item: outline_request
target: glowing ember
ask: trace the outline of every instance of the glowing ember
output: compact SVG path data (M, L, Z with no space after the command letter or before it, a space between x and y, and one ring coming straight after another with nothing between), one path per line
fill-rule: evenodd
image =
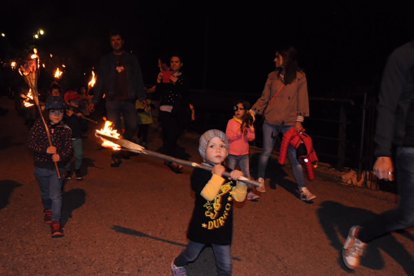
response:
M107 120L103 128L99 130L96 130L96 133L101 134L108 136L114 137L114 138L118 139L120 138L120 134L116 131L118 130L112 128L113 123L112 122ZM111 148L116 151L122 150L121 149L121 147L119 145L112 142L104 139L101 137L100 137L102 140L103 141L102 146L104 147Z
M57 67L54 73L54 78L57 79L61 79L63 74L63 70L62 72L59 67Z

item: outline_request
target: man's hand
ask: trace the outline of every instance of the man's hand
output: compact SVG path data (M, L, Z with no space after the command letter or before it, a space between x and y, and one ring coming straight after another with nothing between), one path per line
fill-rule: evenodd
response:
M189 106L189 107L191 111L191 120L194 121L196 120L195 110L194 105L190 103Z
M394 166L391 157L390 157L382 156L384 157L379 157L377 158L375 163L373 169L374 174L380 179L382 179L388 181L393 181L394 179Z

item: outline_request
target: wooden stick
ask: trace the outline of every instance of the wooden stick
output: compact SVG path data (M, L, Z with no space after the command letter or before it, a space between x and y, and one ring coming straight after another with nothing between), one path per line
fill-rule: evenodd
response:
M210 171L212 170L212 167L194 162L176 158L168 155L163 154L146 149L140 145L125 139L117 138L109 136L97 131L95 134L102 139L107 140L121 146L124 150L128 151L142 154L159 158L169 161L177 163L182 165L189 166L195 168L199 168ZM262 185L258 182L242 176L238 180L258 187ZM230 173L224 171L223 175L230 178Z
M31 71L27 74L23 74L25 82L26 82L31 90L32 90L33 98L43 124L45 129L48 141L50 146L53 146L50 131L48 126L43 115L40 104L38 94L37 85L38 73L38 69L37 67L35 71ZM55 166L56 172L59 179L61 178L60 170L59 169L57 161L53 161Z

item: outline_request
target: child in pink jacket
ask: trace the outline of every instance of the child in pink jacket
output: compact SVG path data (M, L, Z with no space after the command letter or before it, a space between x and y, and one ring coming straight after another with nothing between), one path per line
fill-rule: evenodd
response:
M234 110L234 117L227 122L226 135L229 142L229 154L227 160L228 167L232 170L239 166L245 177L250 178L249 159L249 142L255 140L255 131L252 118L247 111L250 107L250 104L246 101L237 101L233 108ZM247 200L257 201L260 197L252 191L252 186L247 196Z

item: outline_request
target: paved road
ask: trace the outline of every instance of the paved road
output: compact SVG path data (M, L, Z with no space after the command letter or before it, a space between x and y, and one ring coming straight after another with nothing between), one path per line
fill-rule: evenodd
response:
M25 146L27 131L22 118L17 115L6 98L0 98L0 106L9 108L7 115L0 118L0 275L170 275L169 265L171 261L183 248L186 243L185 233L192 209L194 197L189 186L190 168L186 168L184 174L176 175L163 165L161 160L136 155L117 168L111 168L109 164L110 154L99 147L93 135L85 140L85 160L87 175L83 181L72 180L66 184L64 196L65 238L51 240L48 228L43 222L38 188L34 178L31 156ZM395 196L388 193L344 186L321 176L309 187L318 197L314 204L309 205L298 200L294 194L292 178L272 160L268 171L272 185L258 203L247 202L238 205L235 211L235 224L233 249L234 275L345 275L350 273L341 265L339 251L349 227L395 206ZM410 230L386 236L372 243L361 268L355 275L414 275L414 231ZM207 248L196 262L188 267L189 275L216 275L212 251ZM200 161L196 151L197 138L195 134L187 133L181 142L194 161ZM150 136L154 138L149 148L155 150L159 147L158 133L154 128ZM252 164L258 158L254 153Z

